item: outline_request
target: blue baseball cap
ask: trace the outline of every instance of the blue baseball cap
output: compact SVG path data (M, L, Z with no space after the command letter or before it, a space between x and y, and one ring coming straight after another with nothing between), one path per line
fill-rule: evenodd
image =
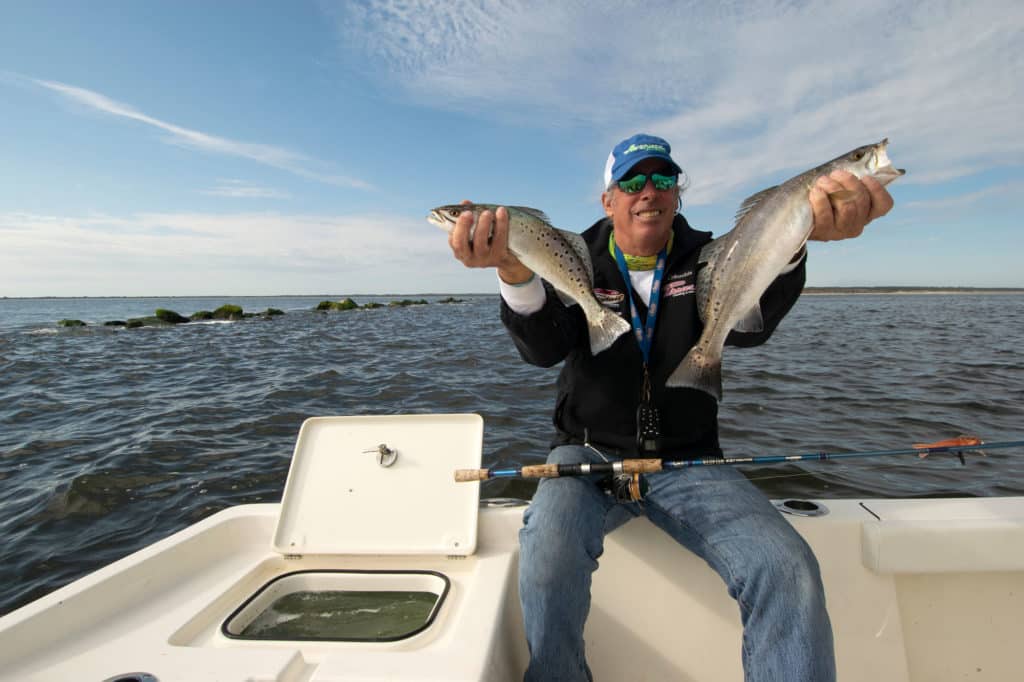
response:
M682 169L670 156L671 148L670 144L662 138L646 134L636 134L622 141L615 146L609 156L606 164L604 176L604 184L606 188L625 177L629 170L639 162L651 158L657 158L666 161L678 173L683 173Z

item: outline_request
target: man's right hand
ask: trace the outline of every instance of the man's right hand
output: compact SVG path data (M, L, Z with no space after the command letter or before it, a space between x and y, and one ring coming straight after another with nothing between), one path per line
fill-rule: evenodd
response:
M506 208L500 207L494 212L485 209L479 216L475 230L473 230L474 216L473 211L464 211L457 220L454 228L449 234L449 243L455 257L467 267L475 268L490 267L497 268L499 277L508 284L519 284L527 281L533 276L533 272L521 263L508 249L509 214ZM462 201L466 205L472 202Z

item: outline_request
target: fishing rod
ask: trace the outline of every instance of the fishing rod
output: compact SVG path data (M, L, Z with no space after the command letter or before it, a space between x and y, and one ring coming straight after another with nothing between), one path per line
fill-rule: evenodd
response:
M914 443L911 448L871 451L839 452L821 452L800 454L734 457L717 457L682 460L650 459L626 459L606 462L530 465L508 468L461 469L455 471L455 481L460 482L482 481L499 478L513 478L534 479L597 474L627 475L633 477L633 484L639 489L638 475L668 470L707 466L765 464L890 456L901 456L913 454L923 458L931 454L950 453L956 454L962 464L967 465L963 453L986 450L1024 446L1024 440L986 443L975 437L962 436L933 443Z

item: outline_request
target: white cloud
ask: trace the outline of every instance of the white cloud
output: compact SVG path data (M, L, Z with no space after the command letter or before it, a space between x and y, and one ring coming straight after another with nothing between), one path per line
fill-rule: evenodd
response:
M148 115L131 106L114 100L94 91L54 81L31 79L38 85L54 92L69 100L106 114L125 118L146 124L169 133L171 143L207 152L246 159L285 171L304 178L331 185L361 189L373 189L370 185L360 180L317 170L322 163L305 155L277 146L237 141L172 124Z
M874 11L845 16L844 28L860 42L860 50L851 50L843 37L827 47L821 61L801 64L800 53L813 54L806 40L797 39L787 49L795 50L785 62L795 68L754 66L753 72L764 80L761 87L743 74L725 80L710 96L710 105L658 123L659 129L694 152L691 163L701 168L691 201L710 201L749 182L756 174L803 170L854 147L887 136L893 141L890 151L896 165L910 169L903 182L940 182L995 165L1020 164L1024 148L1019 136L1011 133L1024 106L1024 91L1017 76L1024 15L1019 5L988 3L938 5L904 6L885 26ZM706 112L727 108L731 101L761 121L747 120L739 132L722 128ZM743 99L744 92L754 93L754 102ZM880 28L889 35L876 37ZM835 35L827 31L821 41Z
M251 184L243 180L231 179L220 179L214 188L202 191L204 194L229 198L248 199L287 199L291 198L287 192Z
M1021 164L1024 142L1016 127L1024 112L1024 49L1024 6L1016 0L893 1L712 3L693 1L529 3L458 0L392 0L373 4L339 3L331 9L344 49L357 51L380 78L435 106L531 122L541 129L580 121L610 132L606 145L640 129L667 136L694 181L687 201L703 205L815 166L857 146L890 137L893 162L910 170L901 183L936 183L996 166Z
M0 214L0 290L7 295L83 295L165 293L313 293L324 291L386 292L397 291L420 292L430 290L425 284L434 273L444 275L461 271L451 257L443 232L424 221L385 215L284 215L269 213L146 213L127 215L56 216L22 213ZM65 282L58 291L56 283Z

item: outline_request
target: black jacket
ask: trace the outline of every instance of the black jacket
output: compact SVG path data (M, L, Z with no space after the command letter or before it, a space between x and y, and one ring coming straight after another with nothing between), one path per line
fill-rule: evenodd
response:
M502 299L502 319L525 362L547 368L565 360L558 381L558 392L553 421L558 433L554 444L589 442L621 457L636 456L636 417L642 381L642 355L633 333L623 334L610 348L595 356L590 351L586 320L579 305L565 306L545 281L547 299L543 309L525 316L513 312ZM695 389L665 387L665 381L699 337L702 327L695 299L695 267L700 248L711 239L710 233L693 230L680 214L673 223L674 243L665 265L660 306L650 359L653 400L659 411L661 425L660 456L670 460L719 455L717 403L714 397ZM593 264L595 293L602 303L628 321L631 317L624 280L608 247L611 223L603 218L583 233ZM805 257L794 270L777 278L760 299L766 329L758 333L730 333L728 345L753 346L765 342L800 295L805 281ZM642 319L646 319L646 307L634 293Z

